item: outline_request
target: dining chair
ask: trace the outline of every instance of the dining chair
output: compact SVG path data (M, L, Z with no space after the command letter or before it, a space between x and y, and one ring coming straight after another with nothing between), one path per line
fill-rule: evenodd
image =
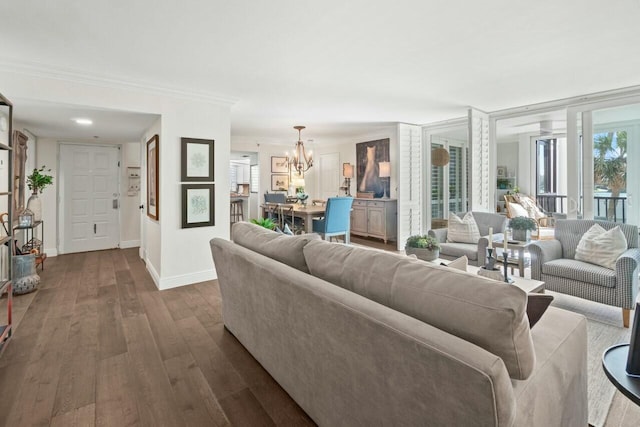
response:
M282 204L286 203L286 194L284 193L265 193L264 196L264 202L267 203L282 203Z
M266 202L265 201L264 207L266 212L267 218L268 218L275 222L277 226L278 225L281 226L280 224L281 220L280 215L280 203Z
M333 237L343 235L345 243L350 243L350 214L353 201L353 197L334 197L327 200L325 215L323 219L314 219L312 229L315 232L320 234L324 240L329 240Z
M293 234L301 234L304 229L304 223L303 219L295 216L294 207L296 207L292 204L279 204L280 208L281 228L284 229L286 224Z

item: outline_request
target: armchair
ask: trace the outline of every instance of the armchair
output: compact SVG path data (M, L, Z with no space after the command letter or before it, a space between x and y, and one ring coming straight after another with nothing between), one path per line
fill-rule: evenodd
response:
M508 218L523 216L531 218L535 220L537 227L537 239L553 238L553 233L554 215L544 211L539 207L536 201L533 197L522 194L509 194L504 196L505 204Z
M486 262L486 251L488 244L489 227L493 227L493 240L498 241L502 241L504 232L507 225L507 218L502 215L486 212L472 212L481 236L477 244L469 243L457 243L447 242L448 229L433 229L428 231L429 235L436 238L439 242L441 247L440 252L440 258L450 260L466 255L470 264L477 266L483 266Z
M546 289L575 296L604 304L622 308L624 328L629 326L630 309L634 307L638 291L638 275L640 271L640 250L638 246L638 227L633 225L602 221L586 220L559 220L555 224L555 240L534 241L528 247L531 257L531 279L545 281ZM627 250L617 259L615 271L610 269L574 259L578 244L582 236L596 223L609 230L619 225L627 241Z

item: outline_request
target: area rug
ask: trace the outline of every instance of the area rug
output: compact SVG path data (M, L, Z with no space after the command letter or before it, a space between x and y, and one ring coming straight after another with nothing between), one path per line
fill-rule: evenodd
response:
M600 427L604 425L616 390L605 374L602 367L602 354L609 347L618 343L629 342L630 330L622 327L622 314L621 309L562 294L546 291L555 297L551 305L584 315L588 321L588 389L589 423L596 427Z

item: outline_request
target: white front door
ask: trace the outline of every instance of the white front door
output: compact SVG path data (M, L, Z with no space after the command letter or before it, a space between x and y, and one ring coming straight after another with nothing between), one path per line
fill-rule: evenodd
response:
M60 253L70 253L117 248L119 244L119 146L102 146L63 144L60 147L60 174L59 179L61 204L59 208L60 218Z

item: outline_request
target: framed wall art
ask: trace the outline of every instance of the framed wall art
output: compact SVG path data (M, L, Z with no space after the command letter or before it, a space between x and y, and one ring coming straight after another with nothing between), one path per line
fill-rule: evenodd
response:
M181 138L181 181L186 182L192 181L205 182L214 182L214 140L190 138Z
M215 199L214 188L214 184L182 184L182 228L188 228L210 226L215 225L214 217L215 219L214 203Z
M147 216L158 221L159 217L159 136L156 134L147 141L146 146L147 181Z
M498 166L497 169L497 177L500 178L505 178L507 175L507 170L506 166Z
M287 157L283 157L271 156L271 172L274 173L285 174L289 173L289 166L288 162Z
M273 174L271 176L271 191L288 191L289 185L289 175Z
M390 162L390 140L388 139L377 140L359 143L356 144L356 157L357 187L358 197L364 197L381 198L385 193L385 183L381 180L379 168L379 162Z

